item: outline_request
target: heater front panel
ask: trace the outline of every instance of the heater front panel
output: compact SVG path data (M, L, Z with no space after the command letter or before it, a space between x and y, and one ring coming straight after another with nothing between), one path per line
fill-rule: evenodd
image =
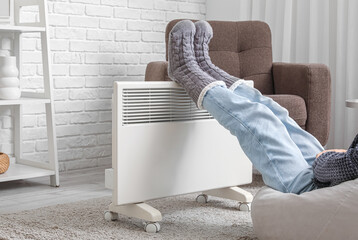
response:
M115 93L113 105L113 127L113 162L114 174L113 203L118 205L141 202L153 199L245 184L252 182L252 165L242 150L237 139L233 136L206 112L196 109L192 102L187 103L183 99L185 94L178 99L177 90L183 90L174 83L125 83L117 82L115 86ZM156 91L160 88L175 92L174 96L167 92L160 97L160 104L165 107L158 112L158 100L158 95L154 94L155 98L148 95L144 97L135 90L135 99L129 99L143 107L138 113L138 118L129 123L127 111L131 106L128 102L128 89L135 89L140 86L142 90L152 88ZM150 108L144 106L152 106L155 111Z

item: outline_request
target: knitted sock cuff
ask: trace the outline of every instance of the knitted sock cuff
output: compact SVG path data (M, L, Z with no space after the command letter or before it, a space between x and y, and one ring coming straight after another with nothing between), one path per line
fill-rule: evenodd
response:
M240 79L239 80L235 82L230 86L229 90L234 91L235 91L235 90L239 85L244 84L245 84L251 87L254 87L254 82L252 80L248 80Z

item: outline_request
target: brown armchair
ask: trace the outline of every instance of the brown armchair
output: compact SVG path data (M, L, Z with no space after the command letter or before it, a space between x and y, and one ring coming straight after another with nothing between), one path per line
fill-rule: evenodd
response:
M313 135L320 141L322 145L326 144L329 134L331 82L329 69L324 64L306 64L272 63L272 56L271 33L269 26L265 22L251 21L236 22L218 21L209 21L213 29L214 35L209 47L211 60L214 64L231 74L239 78L254 80L255 87L263 94L270 97L288 110L290 115L301 127L309 132ZM170 80L167 74L167 62L150 62L147 67L145 77L145 81L166 81ZM173 20L167 25L166 32L166 44L168 44L168 36L170 31L178 20Z

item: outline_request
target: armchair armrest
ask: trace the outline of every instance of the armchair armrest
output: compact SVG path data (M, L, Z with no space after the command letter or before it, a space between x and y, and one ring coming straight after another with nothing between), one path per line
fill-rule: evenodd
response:
M278 63L273 63L273 77L275 94L289 94L301 96L305 100L307 111L307 115L306 130L316 137L322 145L326 145L329 135L331 103L331 83L330 72L327 66L322 64L300 64Z
M168 76L167 70L168 66L168 62L164 61L159 61L155 62L151 62L147 65L145 75L145 81L171 81L171 80Z

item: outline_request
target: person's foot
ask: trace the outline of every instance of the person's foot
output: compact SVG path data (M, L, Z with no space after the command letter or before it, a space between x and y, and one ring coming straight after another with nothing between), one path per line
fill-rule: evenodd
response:
M195 59L193 40L196 31L194 23L189 20L184 20L179 22L174 26L169 34L168 53L168 76L184 88L200 109L202 109L202 103L205 93L211 88L218 85L226 86L224 82L216 80L206 73L202 71Z
M347 181L352 180L358 178L358 133L348 150L336 149L324 151L317 155L316 159L312 166L313 167L314 177L315 184L319 187L324 187L333 186L341 183Z
M233 90L240 84L244 83L245 80L235 77L231 75L219 68L213 64L209 55L209 43L213 36L213 32L212 28L208 22L200 20L195 23L196 31L194 39L194 45L195 57L200 67L203 71L207 73L214 78L220 80L224 81L226 83L227 87Z

